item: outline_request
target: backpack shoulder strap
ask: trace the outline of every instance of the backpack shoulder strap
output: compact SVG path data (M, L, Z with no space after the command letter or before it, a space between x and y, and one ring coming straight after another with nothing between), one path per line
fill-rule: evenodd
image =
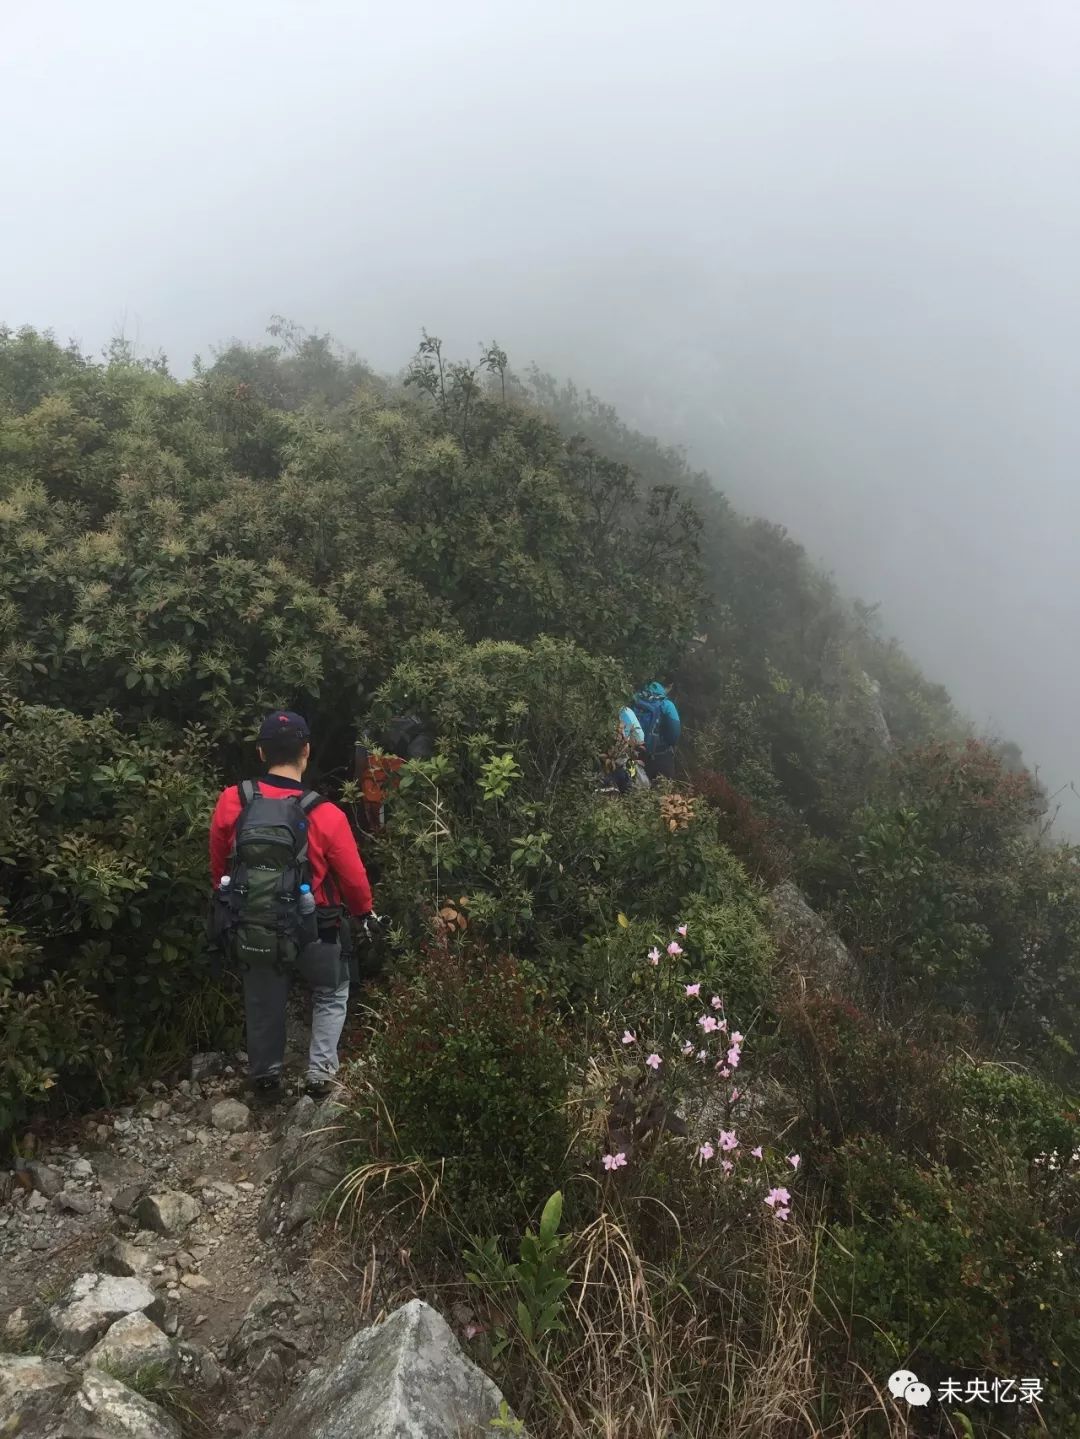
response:
M242 810L247 808L254 798L256 793L256 787L254 781L250 780L246 780L237 785L238 794Z
M314 791L306 791L299 800L301 810L307 815L318 806L325 802L325 797Z

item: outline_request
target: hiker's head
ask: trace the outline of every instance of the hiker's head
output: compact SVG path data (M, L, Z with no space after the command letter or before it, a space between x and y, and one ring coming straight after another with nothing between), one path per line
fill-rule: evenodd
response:
M278 767L296 767L302 772L306 767L310 754L310 731L306 720L294 711L279 710L271 713L263 721L258 734L258 752L263 762L271 769Z
M644 687L639 693L640 697L644 699L655 700L667 698L668 688L658 681L653 681Z

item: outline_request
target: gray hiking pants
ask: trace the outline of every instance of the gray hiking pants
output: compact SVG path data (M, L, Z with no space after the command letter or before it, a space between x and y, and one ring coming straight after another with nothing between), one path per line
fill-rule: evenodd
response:
M249 1074L253 1079L279 1075L283 1069L286 1039L286 1013L291 975L272 966L248 968L243 975ZM338 1045L346 1016L350 984L347 973L343 967L343 978L336 988L311 988L312 1011L307 1073L309 1079L322 1080L333 1078L338 1068Z

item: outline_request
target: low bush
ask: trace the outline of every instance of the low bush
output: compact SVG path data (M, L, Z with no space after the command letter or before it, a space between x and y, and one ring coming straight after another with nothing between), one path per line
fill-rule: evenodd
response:
M375 1153L422 1160L442 1170L442 1194L455 1223L470 1233L512 1233L531 1217L536 1204L558 1187L571 1136L566 1109L568 1064L558 1027L538 999L536 985L512 958L487 955L473 947L453 950L431 946L408 977L393 982L380 1004L363 1072L375 1099L356 1116Z

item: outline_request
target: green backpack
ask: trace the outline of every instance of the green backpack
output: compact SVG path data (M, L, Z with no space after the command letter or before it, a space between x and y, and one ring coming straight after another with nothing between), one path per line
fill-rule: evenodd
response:
M229 865L230 883L225 893L217 891L221 901L218 926L219 940L243 966L285 966L295 962L300 949L318 939L316 914L300 915L300 886L311 882L308 858L308 817L324 798L315 792L289 793L272 797L260 792L250 779L237 786L242 808L235 829Z

